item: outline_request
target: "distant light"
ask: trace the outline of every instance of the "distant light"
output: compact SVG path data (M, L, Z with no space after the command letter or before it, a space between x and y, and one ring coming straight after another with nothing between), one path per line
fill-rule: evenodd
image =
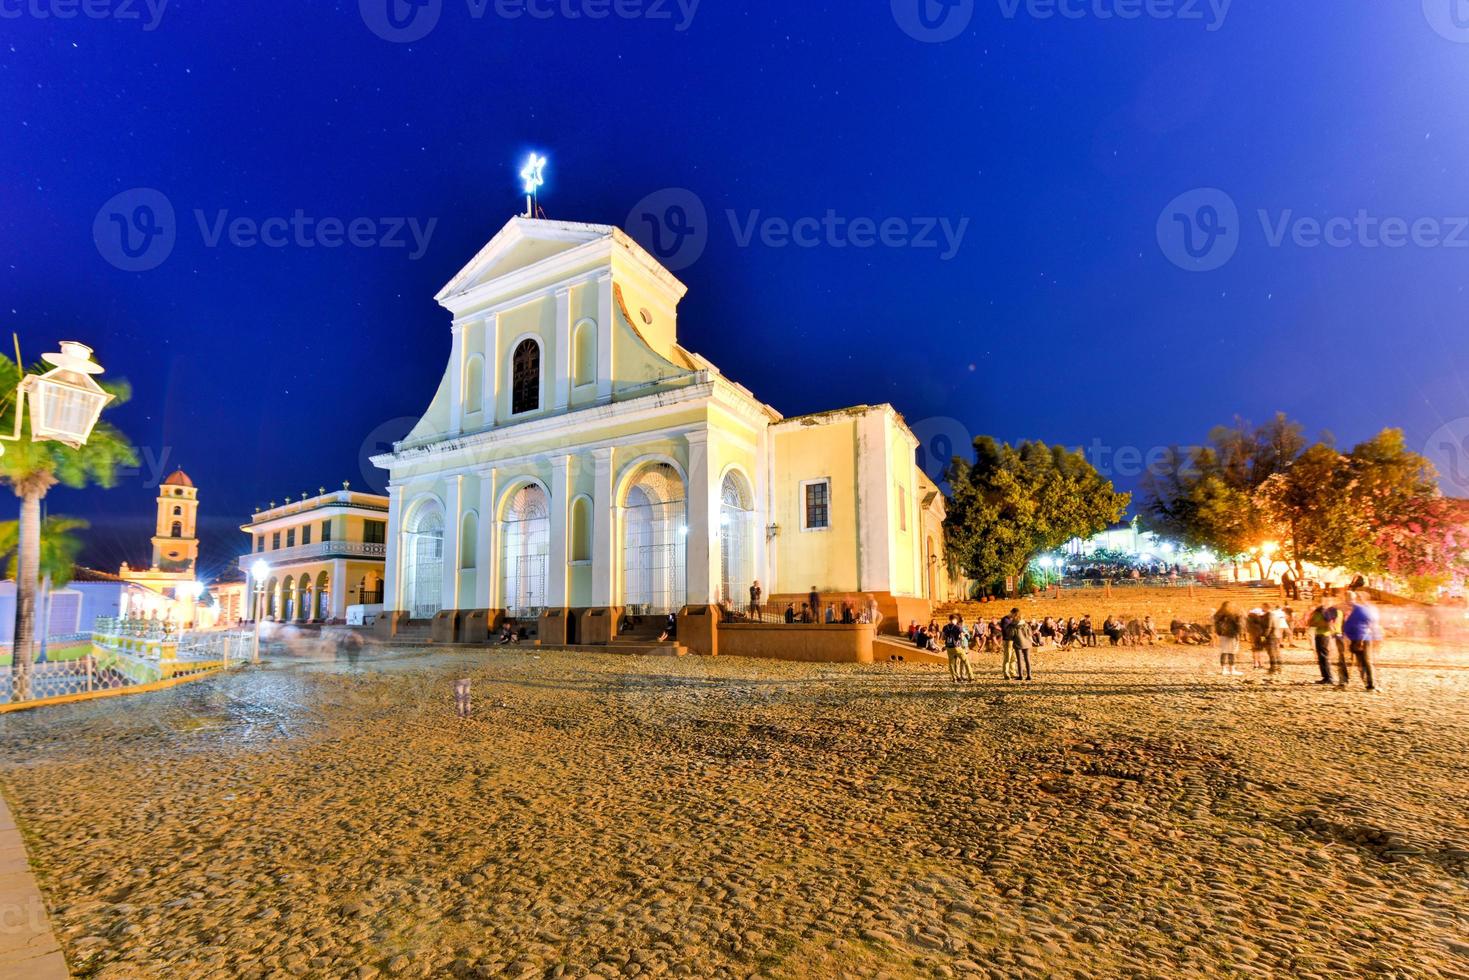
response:
M680 525L678 529L678 533L682 536L686 536L689 531L688 525Z
M544 156L532 152L520 173L524 192L528 195L535 195L545 182L544 171L549 160Z

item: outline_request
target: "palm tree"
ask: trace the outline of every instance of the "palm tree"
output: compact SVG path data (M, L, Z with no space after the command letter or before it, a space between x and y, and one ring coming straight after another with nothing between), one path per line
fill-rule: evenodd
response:
M8 483L21 502L17 538L17 585L14 638L14 696L18 699L29 698L35 604L41 554L41 503L50 489L58 484L79 489L93 483L109 488L116 485L120 468L138 466L137 452L125 435L108 423L99 421L85 444L75 449L54 441L32 441L24 429L20 441L6 443L0 462L0 482ZM0 407L0 432L14 431L19 394L18 387L25 373L18 363L0 355L0 391L8 393ZM122 404L131 394L126 381L106 383L102 387L115 396L110 405ZM37 367L35 373L43 373L50 368Z
M38 564L40 574L51 581L54 587L63 587L71 582L76 561L84 542L75 533L87 530L90 526L86 520L58 515L45 517L41 525ZM0 522L0 573L6 578L16 578L19 540L19 521Z

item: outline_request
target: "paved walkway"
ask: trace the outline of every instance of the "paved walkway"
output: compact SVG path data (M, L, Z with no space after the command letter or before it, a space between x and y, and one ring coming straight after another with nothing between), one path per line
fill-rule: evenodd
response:
M30 870L24 844L11 814L3 799L0 799L0 980L66 980L70 975L47 914L45 905Z

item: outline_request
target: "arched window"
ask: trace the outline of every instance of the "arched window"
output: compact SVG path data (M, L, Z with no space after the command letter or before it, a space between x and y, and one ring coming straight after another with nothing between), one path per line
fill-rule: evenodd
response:
M465 368L465 373L462 380L463 408L465 414L478 413L483 411L483 369L484 361L481 355L475 354L468 358Z
M179 516L182 514L182 510L181 506L175 506L173 509L173 516Z
M512 356L512 387L511 414L520 414L535 411L540 407L540 346L534 339L526 339L517 346Z
M571 514L571 561L592 561L592 526L590 502L585 496L573 500Z
M182 538L182 526L180 522L173 522L171 530L171 536L175 538Z
M590 320L584 320L576 327L573 345L573 385L578 386L590 384L596 380L596 324Z
M472 512L465 514L462 524L460 543L460 569L473 569L477 567L477 515Z

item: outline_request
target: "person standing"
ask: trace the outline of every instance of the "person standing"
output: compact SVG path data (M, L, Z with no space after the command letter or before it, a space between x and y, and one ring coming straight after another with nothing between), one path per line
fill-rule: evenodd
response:
M1376 691L1373 656L1375 645L1381 641L1383 634L1378 611L1363 592L1350 592L1348 598L1352 610L1347 616L1343 627L1352 655L1367 691ZM1349 686L1349 676L1343 671L1342 687Z
M761 603L763 595L763 591L758 580L756 580L750 585L749 592L750 606L749 606L751 618L758 620L761 614Z
M1240 616L1234 612L1230 602L1226 600L1215 613L1213 620L1214 629L1218 638L1221 670L1221 675L1236 675L1240 673L1236 665L1236 653L1242 626Z
M1010 615L1012 638L1010 642L1011 651L1006 660L1007 675L1010 662L1015 664L1015 680L1031 681L1030 652L1033 645L1033 635L1030 625L1021 618L1019 608L1011 609Z
M1331 647L1335 621L1339 616L1339 611L1323 602L1314 609L1309 616L1307 625L1312 631L1314 649L1321 677L1317 684L1330 686L1334 683L1331 667Z
M962 631L957 622L957 616L951 614L941 632L943 645L947 656L949 671L952 683L961 683L959 646L962 641Z
M813 585L808 595L808 605L812 612L813 622L819 621L821 606L821 596L815 585Z
M1018 664L1014 656L1014 638L1019 619L1017 610L1003 617L1000 621L999 628L1002 657L1002 675L1005 680L1012 680L1012 666L1017 680L1019 671Z
M959 649L959 677L961 682L970 683L974 681L972 665L970 658L970 651L974 643L974 633L965 623L961 615L958 620L961 633Z
M1266 629L1265 644L1269 667L1268 674L1273 676L1282 673L1281 642L1286 626L1285 616L1281 610L1267 603L1264 608L1266 620Z

